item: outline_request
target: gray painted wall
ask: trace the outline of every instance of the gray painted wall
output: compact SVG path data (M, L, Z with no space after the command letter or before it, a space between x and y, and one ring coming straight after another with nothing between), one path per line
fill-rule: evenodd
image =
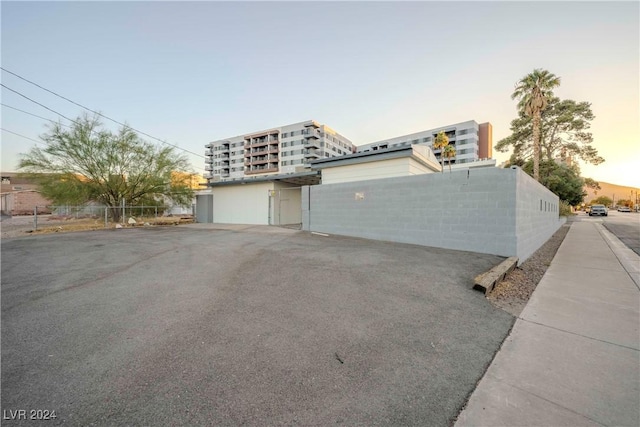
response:
M275 189L271 202L273 206L273 215L271 221L271 225L298 225L302 222L301 215L301 192L300 187L297 187L279 183L274 183Z
M196 222L201 223L213 223L213 194L201 194L196 196Z
M467 170L403 177L305 187L302 192L303 230L407 243L508 256L518 256L523 261L528 257L558 229L562 222L558 217L558 198L519 169L480 168ZM539 211L539 200L547 203L548 210ZM555 213L549 209L556 206Z
M560 226L566 222L566 218L558 219L559 211L559 198L520 169L516 168L517 172L516 213L517 253L520 258L525 259L530 256L555 233Z

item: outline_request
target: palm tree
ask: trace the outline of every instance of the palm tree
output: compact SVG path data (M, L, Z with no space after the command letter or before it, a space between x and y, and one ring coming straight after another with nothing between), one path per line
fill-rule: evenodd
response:
M560 78L546 70L536 69L516 83L515 90L510 98L519 100L518 108L528 116L532 117L533 149L533 171L534 179L540 182L539 175L540 141L541 130L540 128L541 120L541 113L546 107L549 101L553 96L552 89L560 85Z
M450 172L451 172L451 158L456 156L456 150L454 146L450 145L446 145L443 149L442 154L443 157L447 158Z
M444 170L444 148L449 145L449 140L447 136L445 135L444 131L440 131L437 135L434 141L433 146L434 149L438 149L442 150L441 153L440 158L442 165L442 174Z

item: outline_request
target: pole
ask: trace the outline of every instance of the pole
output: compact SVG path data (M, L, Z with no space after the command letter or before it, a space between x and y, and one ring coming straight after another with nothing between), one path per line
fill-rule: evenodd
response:
M126 223L125 222L125 200L123 197L122 202L122 224Z
M105 208L104 216L105 224L105 228L108 228L108 209L110 208L106 207Z
M37 231L37 206L34 206L34 231Z

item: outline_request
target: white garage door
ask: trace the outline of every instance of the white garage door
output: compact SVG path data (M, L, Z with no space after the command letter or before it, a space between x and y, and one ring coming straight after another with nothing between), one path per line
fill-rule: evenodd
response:
M214 187L213 219L215 223L244 224L257 224L268 225L269 221L269 191L273 189L273 183L259 183L255 184L249 184Z

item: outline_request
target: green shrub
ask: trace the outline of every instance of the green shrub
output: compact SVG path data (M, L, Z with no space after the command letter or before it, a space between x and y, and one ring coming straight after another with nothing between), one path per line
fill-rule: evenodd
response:
M561 200L560 202L559 211L559 216L568 216L575 215L575 214L572 210L571 206L566 202Z

